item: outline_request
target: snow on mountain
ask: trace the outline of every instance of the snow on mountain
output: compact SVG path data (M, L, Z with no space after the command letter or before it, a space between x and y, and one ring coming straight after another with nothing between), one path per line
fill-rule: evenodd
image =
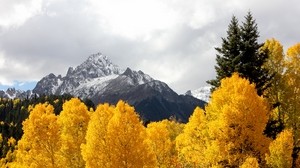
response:
M43 78L38 82L36 86L33 90L33 93L50 95L51 94L61 95L66 93L75 96L83 98L91 98L96 95L101 95L104 91L108 92L116 92L121 90L125 90L131 87L141 85L153 81L153 80L149 75L145 74L141 71L134 71L128 68L124 71L116 65L115 65L109 60L107 56L102 55L101 53L90 55L88 59L78 66L76 68L70 67L65 77L57 76L50 74Z
M107 56L100 54L102 53L96 53L98 54L93 54L89 56L87 60L75 68L71 67L69 68L65 77L61 77L61 75L57 76L50 74L43 78L38 82L36 86L33 90L33 93L50 95L51 94L61 95L67 93L76 96L85 98L89 97L96 92L100 92L106 86L110 80L115 78L119 75L125 71L115 65L109 60Z
M77 80L81 80L93 78L102 77L111 75L116 74L121 74L123 71L118 66L113 64L108 58L107 56L100 54L102 53L98 53L96 54L92 54L92 55L88 57L88 59L78 66L73 70L73 67L69 68L68 72L66 76L67 77L76 77Z
M153 81L153 77L152 79L149 75L145 74L141 71L134 71L129 68L127 68L125 72L121 75L126 78L127 82L131 84L132 85L139 85L150 82L151 81Z
M87 60L75 68L71 67L68 70L66 76L63 77L59 75L50 74L41 79L33 90L33 93L36 93L40 95L49 95L53 94L57 95L61 95L66 93L83 99L88 98L95 104L102 103L109 103L114 104L121 100L123 100L134 106L141 117L145 121L158 121L172 117L174 117L180 121L187 122L189 117L197 106L203 107L206 103L191 96L187 96L179 95L170 88L163 82L154 79L141 71L135 71L128 68L125 71L112 63L108 58L100 53L89 56Z
M211 94L210 92L211 86L204 86L192 91L190 90L185 93L185 95L189 95L201 100L206 101L204 102L208 102L210 98L210 94Z
M116 78L119 76L114 74L112 75L101 77L85 80L85 82L80 84L76 89L70 92L70 94L78 96L78 97L89 98L95 94L96 93L102 93L106 90L104 88L106 87L111 80Z
M31 90L25 91L21 90L17 90L14 88L9 88L5 91L6 90L0 90L0 97L2 98L6 98L13 99L18 98L22 99L29 98L33 96L33 94Z

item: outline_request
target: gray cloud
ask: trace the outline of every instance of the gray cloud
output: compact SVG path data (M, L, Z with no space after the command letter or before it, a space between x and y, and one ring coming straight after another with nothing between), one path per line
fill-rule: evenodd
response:
M146 7L139 1L129 0L122 4L120 0L86 0L82 1L60 0L44 0L40 1L28 0L26 1L7 1L2 7L12 9L18 4L28 9L26 17L21 17L19 13L15 11L4 14L6 12L0 12L0 18L20 18L9 22L0 22L0 84L8 84L14 81L35 81L52 72L56 74L65 74L69 66L76 66L85 60L89 54L99 52L108 55L113 62L124 68L129 67L137 70L141 70L155 78L166 82L176 91L180 93L206 85L205 81L214 78L215 51L214 47L221 46L221 37L226 36L227 27L233 14L242 22L247 12L251 10L258 24L261 37L260 42L273 37L279 40L286 48L298 42L300 38L298 31L300 24L297 20L300 15L300 11L296 0L287 1L279 0L275 2L271 0L261 1L248 1L230 0L225 2L220 0L186 1L151 1ZM142 13L146 11L151 13Z

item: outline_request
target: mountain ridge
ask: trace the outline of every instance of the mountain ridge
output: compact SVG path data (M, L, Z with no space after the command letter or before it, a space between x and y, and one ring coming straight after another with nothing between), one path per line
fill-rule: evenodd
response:
M90 99L94 104L105 103L116 104L119 100L123 100L135 107L136 111L144 121L158 121L172 117L182 122L187 122L189 117L197 106L204 107L205 102L197 99L189 95L179 95L174 91L165 83L155 79L141 71L136 71L129 68L129 67L124 70L110 61L108 57L100 53L90 55L82 64L81 64L74 68L70 67L65 76L57 75L50 73L37 82L36 87L32 90L32 94L43 95L60 95L67 94L84 99Z

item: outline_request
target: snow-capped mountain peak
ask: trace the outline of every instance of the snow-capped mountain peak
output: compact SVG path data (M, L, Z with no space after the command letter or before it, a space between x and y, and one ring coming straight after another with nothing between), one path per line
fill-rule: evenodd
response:
M67 75L68 76L74 76L74 75L81 78L94 78L106 76L114 74L121 74L123 71L118 66L113 64L108 58L108 57L100 53L96 53L98 54L93 54L88 57L88 59L78 66L73 70L73 68L69 68Z
M23 99L32 97L33 95L31 90L26 91L20 90L13 88L9 88L5 91L6 90L0 90L0 97L2 98L6 98L13 99L18 98Z
M190 90L185 93L187 95L189 95L201 100L206 101L204 102L209 102L211 91L210 93L211 87L212 86L203 86L205 87L201 87L195 90L190 91L192 90Z
M161 81L155 80L141 71L135 71L128 68L124 71L110 61L108 57L101 54L100 52L89 56L84 62L75 68L70 67L65 77L57 76L51 74L43 78L37 84L33 91L35 93L42 95L49 95L53 94L58 95L69 94L83 99L88 98L95 104L102 103L110 103L114 104L121 100L123 100L134 106L144 121L157 121L173 117L177 118L180 121L186 122L196 106L204 106L204 102L190 96L185 96L179 95Z

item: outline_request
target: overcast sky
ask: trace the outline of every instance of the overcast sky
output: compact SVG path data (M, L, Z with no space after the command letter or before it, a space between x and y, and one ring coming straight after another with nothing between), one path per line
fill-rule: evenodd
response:
M80 64L91 54L100 52L109 57L111 61L123 68L129 67L135 70L141 70L154 78L165 82L178 93L183 93L190 89L192 90L206 85L207 80L214 78L215 74L214 66L216 52L213 48L221 45L221 37L226 37L226 32L232 15L236 15L240 22L244 21L244 17L250 9L256 20L260 34L259 42L263 42L269 38L277 38L286 48L300 41L300 2L296 0L183 0L0 0L0 89L4 89L9 86L25 89L33 89L37 81L50 73L65 75L69 66L75 67Z

